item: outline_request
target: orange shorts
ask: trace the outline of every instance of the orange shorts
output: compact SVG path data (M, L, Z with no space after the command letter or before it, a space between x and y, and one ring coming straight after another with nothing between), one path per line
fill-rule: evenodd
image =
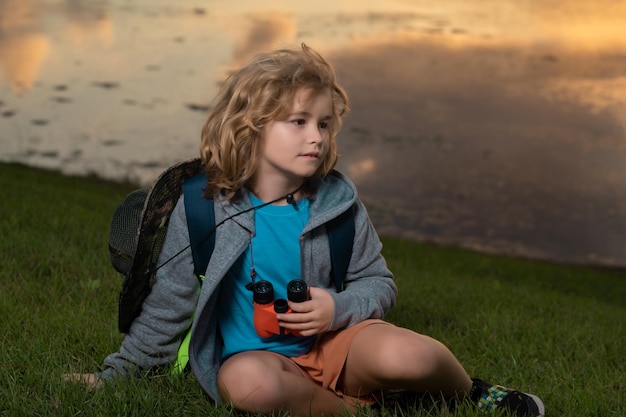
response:
M351 327L332 332L328 332L320 336L309 353L301 356L288 358L298 366L303 373L303 376L310 378L324 388L329 390L341 397L344 397L342 387L338 386L338 382L343 370L352 341L359 331L368 326L374 324L380 324L393 325L382 320L376 319L368 319ZM361 402L370 402L365 398L360 398ZM371 402L375 402L373 398Z

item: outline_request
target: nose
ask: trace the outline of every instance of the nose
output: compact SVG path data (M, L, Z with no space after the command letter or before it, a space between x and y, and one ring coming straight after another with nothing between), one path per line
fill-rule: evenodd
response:
M309 133L309 141L312 143L319 143L323 141L325 137L325 133L324 129L320 128L319 125L313 125L310 132Z

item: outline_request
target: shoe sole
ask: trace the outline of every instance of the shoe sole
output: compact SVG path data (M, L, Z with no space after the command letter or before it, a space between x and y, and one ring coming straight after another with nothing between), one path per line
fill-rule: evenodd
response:
M536 417L544 417L545 415L545 407L541 399L535 395L531 394L525 394L532 398L537 406L539 413Z

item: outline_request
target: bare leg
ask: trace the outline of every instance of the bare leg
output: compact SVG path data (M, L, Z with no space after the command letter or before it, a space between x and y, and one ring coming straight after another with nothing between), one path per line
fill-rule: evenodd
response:
M422 393L442 394L445 398L464 397L470 390L473 383L461 365L448 348L434 339L407 329L381 324L374 324L364 328L354 338L347 358L341 382L345 393L352 396L362 395L382 389L396 389L401 388Z
M235 355L227 360L222 366L218 374L218 387L224 401L229 402L238 410L247 412L267 414L275 413L279 411L289 411L292 416L323 416L342 415L347 411L352 413L356 410L354 406L347 403L330 391L321 387L311 380L304 376L297 366L286 358L269 352L257 351L250 351Z

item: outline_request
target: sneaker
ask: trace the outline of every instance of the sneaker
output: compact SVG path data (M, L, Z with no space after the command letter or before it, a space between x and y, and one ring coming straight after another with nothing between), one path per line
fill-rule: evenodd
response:
M473 384L469 396L471 400L477 404L479 408L486 411L501 410L505 410L513 416L522 417L543 417L545 414L545 407L541 399L534 395L525 393L507 388L497 385L493 385L479 379L472 378Z

